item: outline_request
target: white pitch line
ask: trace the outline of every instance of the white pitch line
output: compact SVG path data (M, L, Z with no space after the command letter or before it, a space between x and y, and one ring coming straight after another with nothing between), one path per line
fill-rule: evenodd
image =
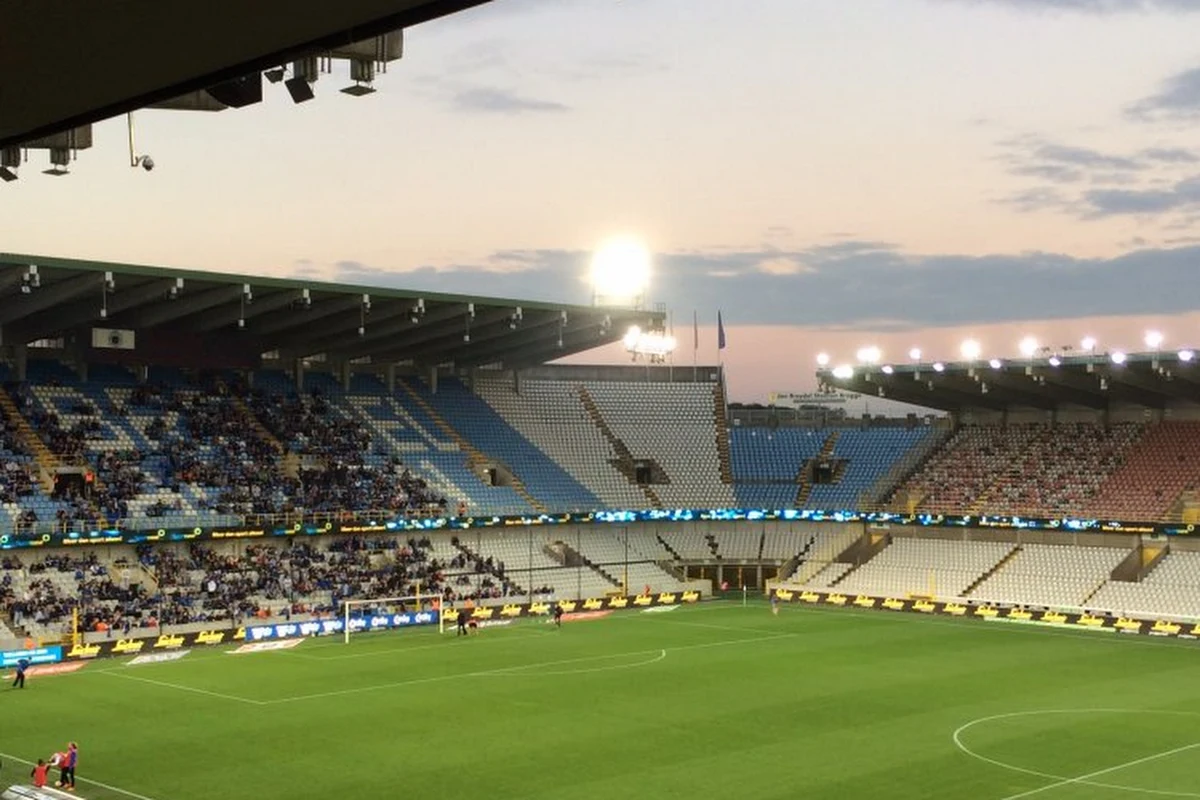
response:
M1079 784L1087 784L1091 779L1145 763L1164 758L1194 749L1200 748L1200 741L1173 749L1154 754L1072 778L1064 779L1042 787L1007 796L1002 800L1016 800L1068 785Z
M1195 712L1165 709L1097 708L1076 708L1072 709L1038 709L1003 713L977 718L962 725L953 732L952 741L959 751L982 762L1004 769L1054 781L1068 781L1072 779L1059 775L1019 766L988 757L969 748L962 740L962 735L968 730L980 725L1000 720L1031 716L1054 715L1115 714L1200 717L1200 712ZM1200 793L1136 787L1076 778L1078 783L1098 788L1165 797L1190 798L1200 798Z
M265 705L264 701L216 692L189 686L146 678L129 674L122 671L109 670L111 671L100 671L93 674L103 674L125 679L188 692L254 705Z
M84 777L78 777L77 781L121 794L127 797L134 798L134 800L156 800L147 796L98 781ZM19 758L8 754L0 753L0 758L13 761L30 766L35 766L34 762Z
M263 701L258 701L265 705L273 705L315 699L344 696L385 689L455 680L466 678L506 674L504 670L547 667L628 656L644 655L731 645L736 644L749 644L799 636L799 632L769 636L701 643L693 645L621 653L518 665L490 670L444 675L351 688Z

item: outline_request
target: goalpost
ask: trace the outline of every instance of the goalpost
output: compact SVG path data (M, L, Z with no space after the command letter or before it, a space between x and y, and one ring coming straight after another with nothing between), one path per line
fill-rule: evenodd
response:
M436 613L439 632L444 632L444 620L441 613L441 600L437 594L418 594L407 596L361 599L343 599L343 629L344 643L349 645L351 633L375 630L397 629L403 627L418 627L419 623L410 623L406 625L390 624L375 626L366 623L354 626L351 621L365 617L384 616L390 619L399 614Z

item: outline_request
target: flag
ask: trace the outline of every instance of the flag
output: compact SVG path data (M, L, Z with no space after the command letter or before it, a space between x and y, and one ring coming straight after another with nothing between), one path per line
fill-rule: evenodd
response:
M694 310L693 315L694 347L693 348L694 352L698 351L699 345L698 311Z
M717 321L718 325L718 349L722 350L726 348L726 336L723 324L722 315L720 311L718 311L718 317Z

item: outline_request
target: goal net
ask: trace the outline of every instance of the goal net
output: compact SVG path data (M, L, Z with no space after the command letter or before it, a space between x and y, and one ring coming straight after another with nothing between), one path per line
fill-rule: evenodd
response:
M349 645L351 634L356 633L433 625L437 625L440 631L445 630L440 609L440 599L436 594L364 599L343 599L343 628L344 642Z

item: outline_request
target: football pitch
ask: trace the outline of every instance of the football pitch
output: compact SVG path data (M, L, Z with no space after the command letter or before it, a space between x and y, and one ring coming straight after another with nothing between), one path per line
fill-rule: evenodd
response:
M425 629L362 635L351 641L312 638L289 650L233 655L227 649L197 649L177 662L143 665L97 660L74 674L31 678L27 690L0 689L0 782L23 782L30 762L75 741L80 744L79 795L85 798L156 800L376 797L571 799L741 797L768 798L969 798L973 800L1200 797L1200 643L883 612L786 606L774 617L763 603L714 602L653 613L630 612L554 627L531 619L462 639Z

